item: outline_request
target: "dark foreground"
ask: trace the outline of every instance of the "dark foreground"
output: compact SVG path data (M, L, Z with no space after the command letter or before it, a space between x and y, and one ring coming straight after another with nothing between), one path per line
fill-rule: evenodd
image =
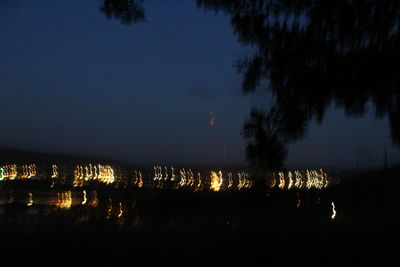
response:
M44 264L75 266L122 265L126 266L157 265L240 265L316 264L321 265L364 265L370 263L385 265L398 265L397 243L400 237L400 224L397 170L373 173L321 191L282 191L200 192L149 190L97 190L97 205L88 206L78 205L63 209L46 205L39 201L30 206L18 201L24 193L13 190L15 201L4 203L10 188L3 186L0 224L1 266ZM80 192L72 192L73 203L81 200L73 199ZM332 202L335 206L336 216L333 220ZM87 191L88 198L94 194ZM49 195L43 194L42 199Z

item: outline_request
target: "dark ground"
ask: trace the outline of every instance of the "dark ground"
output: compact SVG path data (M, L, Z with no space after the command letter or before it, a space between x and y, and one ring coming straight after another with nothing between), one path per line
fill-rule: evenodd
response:
M35 264L45 265L83 266L116 265L131 266L172 264L177 265L250 265L311 264L344 266L363 265L371 263L382 265L398 265L397 253L400 230L398 180L396 176L398 169L365 174L322 191L300 191L301 207L296 207L297 191L283 191L205 192L196 193L183 191L143 190L139 191L117 190L99 193L99 205L96 209L80 206L65 210L52 210L45 206L34 209L18 204L3 205L0 221L1 266L16 265L25 266ZM105 218L107 202L111 197L114 203L124 203L126 209L124 216L118 217L118 211L114 211L109 219ZM337 218L331 220L331 201L336 204Z

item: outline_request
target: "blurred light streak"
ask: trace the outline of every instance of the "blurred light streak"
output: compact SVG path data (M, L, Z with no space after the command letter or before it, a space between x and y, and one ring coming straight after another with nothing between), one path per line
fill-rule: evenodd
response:
M211 171L210 173L210 177L211 181L210 189L215 192L219 191L223 182L222 173L220 170L218 173L218 175L215 171Z
M313 188L318 189L323 189L328 187L329 183L328 177L326 173L322 169L318 170L310 170L306 169L303 173L297 170L293 174L290 170L287 174L287 183L286 181L284 172L272 173L272 181L270 186L272 189L275 185L274 181L278 173L279 179L279 183L278 187L281 189L285 189L289 190L293 188L302 189L307 189L309 190Z
M56 206L60 208L67 209L69 209L71 207L72 203L71 191L67 191L67 192L58 193L58 202Z
M87 202L87 197L86 190L83 190L83 198L82 205L85 205Z
M28 199L27 206L32 206L33 204L33 197L32 193L29 193L29 198Z
M332 212L331 219L334 220L336 216L336 210L334 202L331 202L332 210Z
M195 180L194 179L194 175L191 169L189 169L188 173L188 177L189 183L188 181L188 186L193 187L194 185Z
M269 186L271 189L275 187L277 183L275 175L275 173L272 173L272 178L271 178Z
M231 172L229 172L228 175L228 187L227 185L228 189L231 189L233 186L233 176Z
M210 120L209 124L211 127L215 125L215 119L213 110L211 110L209 111L210 115Z
M198 191L202 189L202 184L201 175L199 171L197 175L198 175L198 183L195 189L195 191Z
M113 199L109 198L109 203L107 209L106 219L110 219L111 217L113 207L112 204L112 200Z
M165 168L165 173L164 180L167 181L168 179L168 169L165 165L164 170Z
M180 170L180 181L179 185L180 187L184 187L186 184L186 172L184 168Z
M280 183L279 183L278 187L283 190L285 187L285 177L283 172L279 172L278 174L280 179Z
M242 175L239 171L238 176L238 190L241 190L243 188L244 184L244 180L242 179Z
M120 218L123 214L123 206L121 202L119 202L119 209L118 218Z
M288 173L288 188L286 189L290 190L292 187L294 183L293 184L292 174L290 170Z
M56 164L52 164L52 174L51 178L58 178L59 174L58 173L58 168Z
M174 168L172 166L171 168L171 181L173 182L177 180L176 176L174 172Z
M299 192L297 192L297 202L296 207L299 208L301 204L301 201Z

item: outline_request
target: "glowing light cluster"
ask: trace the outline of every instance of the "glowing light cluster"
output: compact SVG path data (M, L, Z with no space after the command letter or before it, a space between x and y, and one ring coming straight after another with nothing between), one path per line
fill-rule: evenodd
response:
M293 172L290 171L285 174L284 172L272 173L272 177L270 183L271 188L277 187L282 190L286 189L288 190L296 188L297 189L311 189L313 188L318 189L322 189L327 188L329 183L327 175L321 168L319 171L315 170L307 170L303 172L297 170Z
M239 172L238 175L238 189L240 190L245 189L249 189L253 187L254 185L254 181L250 179L249 178L249 174L245 172Z
M334 202L331 202L332 210L332 212L331 219L334 220L336 216L336 208Z
M33 197L32 193L29 193L29 197L27 202L27 206L32 206L33 204Z
M217 192L215 191L220 191L221 187L221 186L223 182L222 172L220 171L219 170L218 175L215 171L211 171L210 174L211 183L210 188L211 190Z
M57 178L59 177L58 168L56 164L52 164L52 174L51 178Z
M83 190L83 198L82 205L85 205L87 202L87 195L86 190Z
M186 185L187 181L186 177L186 173L185 169L181 169L180 172L180 180L179 185L180 187L184 187Z
M228 175L228 187L227 185L228 189L231 189L233 186L233 176L231 172L229 172Z
M85 166L79 165L75 166L73 183L72 183L74 187L80 187L86 184L85 183L85 182L93 180L97 180L103 183L108 184L114 183L115 179L114 170L111 166L98 164L97 166L95 165L90 164Z
M115 180L114 171L112 167L108 165L106 165L104 166L99 164L99 171L98 180L104 183L109 184L114 182Z
M58 202L56 204L57 207L63 209L68 209L72 206L72 202L71 191L65 191L67 192L58 193Z
M22 173L21 178L28 178L28 179L32 177L36 176L37 172L36 171L36 164L31 164L29 165L23 165L21 166L22 170Z
M155 166L154 169L154 176L153 180L156 181L161 181L163 179L162 168L161 166Z
M238 172L236 177L233 176L232 172L228 172L225 178L221 170L217 171L212 170L204 179L200 172L194 172L190 169L186 170L185 168L177 169L173 167L170 167L170 174L167 167L153 166L154 174L151 179L154 184L150 185L154 188L166 188L191 190L195 192L206 189L213 191L230 190L239 190L252 188L254 186L254 182L246 172ZM138 173L136 170L135 173L134 184L137 184L138 177Z
M107 209L106 218L109 219L111 218L113 208L112 201L112 200L113 199L109 198L109 203L107 207Z
M5 176L5 171L3 167L0 167L0 181L3 180L4 180Z
M202 182L201 173L199 172L197 173L198 181L198 182L195 188L195 192L196 191L202 190L203 186Z
M11 164L7 165L4 165L1 169L1 175L2 179L8 179L12 180L16 178L18 174L17 167L17 165L15 164Z
M135 170L135 177L133 182L135 186L136 185L139 189L140 188L143 186L143 179L141 171L139 171Z

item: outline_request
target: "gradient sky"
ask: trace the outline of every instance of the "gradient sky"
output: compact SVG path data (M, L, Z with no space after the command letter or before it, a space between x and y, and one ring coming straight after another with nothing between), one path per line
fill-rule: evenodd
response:
M241 78L234 66L235 61L252 53L251 47L244 47L239 44L230 24L230 18L223 14L205 13L196 7L195 1L172 1L150 0L144 2L147 22L134 25L122 25L118 20L108 20L99 10L102 1L1 0L0 5L0 110L1 129L0 134L0 146L33 150L105 157L143 164L172 164L215 165L220 164L245 165L244 149L246 144L240 133L252 106L262 107L272 103L271 96L265 92L244 96L241 92ZM359 160L363 166L383 166L384 146L388 149L389 163L400 162L400 152L391 147L388 119L376 120L371 112L361 118L345 118L343 110L336 110L331 107L321 126L312 122L307 139L289 146L288 167L355 167ZM215 124L210 126L211 117L215 118Z

